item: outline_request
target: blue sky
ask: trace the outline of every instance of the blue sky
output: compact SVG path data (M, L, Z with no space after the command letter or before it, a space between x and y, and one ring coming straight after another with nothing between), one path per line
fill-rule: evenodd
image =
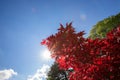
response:
M0 76L6 71L4 70L11 72L13 76L8 76L7 80L29 80L27 79L29 75L35 75L38 69L38 71L45 68L42 67L46 66L45 67L52 64L53 60L46 60L41 57L41 53L42 55L45 48L45 47L40 45L41 40L45 38L46 38L52 34L56 33L60 23L64 24L64 25L68 22L73 22L73 26L75 27L76 31L83 31L83 29L86 33L86 37L89 33L89 32L93 25L94 25L99 21L112 15L114 15L120 12L120 0L0 0ZM33 80L35 79L30 79ZM42 79L37 79L40 80Z

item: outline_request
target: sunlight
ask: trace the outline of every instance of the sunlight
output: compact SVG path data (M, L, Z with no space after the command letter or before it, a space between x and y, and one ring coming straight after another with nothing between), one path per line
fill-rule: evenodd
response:
M47 49L45 49L42 53L42 58L46 60L52 59L51 58L51 54L49 50Z

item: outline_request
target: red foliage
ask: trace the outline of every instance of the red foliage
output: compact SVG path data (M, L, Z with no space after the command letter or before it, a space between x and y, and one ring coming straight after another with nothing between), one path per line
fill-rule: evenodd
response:
M76 33L73 27L72 28L72 23L68 24L66 24L66 29L62 24L58 31L59 32L54 35L52 35L45 40L43 40L42 44L46 45L48 48L52 53L52 57L55 58L56 62L58 62L60 67L66 70L71 67L74 69L74 72L70 74L69 78L71 79L69 80L120 80L120 27L111 31L108 34L107 32L107 37L103 39L97 39L93 40L89 38L83 38L84 32L82 32Z

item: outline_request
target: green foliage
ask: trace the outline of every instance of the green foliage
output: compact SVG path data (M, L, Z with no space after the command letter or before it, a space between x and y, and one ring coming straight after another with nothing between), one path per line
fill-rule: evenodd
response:
M97 38L102 38L106 37L106 33L113 29L114 28L116 28L119 24L120 26L120 12L119 14L109 17L101 21L100 21L95 25L93 27L90 32L90 33L89 37L94 39Z
M51 66L51 70L48 72L48 76L47 80L59 80L58 75L59 74L64 73L64 70L61 70L56 62L53 62L55 63Z

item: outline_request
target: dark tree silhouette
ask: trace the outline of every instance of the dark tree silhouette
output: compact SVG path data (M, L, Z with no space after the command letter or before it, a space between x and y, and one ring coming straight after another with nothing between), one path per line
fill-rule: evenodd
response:
M51 67L51 69L48 73L48 78L46 79L51 80L61 80L59 79L63 76L59 76L63 74L64 76L65 74L64 70L60 69L58 65L58 63L54 62L54 63Z

